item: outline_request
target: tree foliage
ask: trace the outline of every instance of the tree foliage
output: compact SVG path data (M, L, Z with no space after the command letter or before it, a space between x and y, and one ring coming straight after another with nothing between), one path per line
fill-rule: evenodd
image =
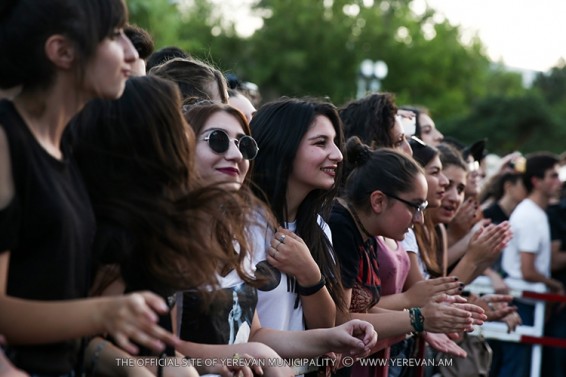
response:
M157 46L176 45L226 71L232 71L244 80L257 82L266 100L282 96L325 96L340 106L355 96L360 64L363 59L380 60L387 62L389 73L382 81L381 90L395 93L399 104L420 104L429 108L440 129L445 133L469 142L488 136L489 150L503 153L515 149L529 150L546 149L561 152L562 147L558 141L564 137L560 122L566 115L566 65L563 61L549 73L538 75L532 90L524 88L519 74L506 71L501 65L490 62L480 39L476 36L464 42L461 29L441 18L430 7L421 13L416 13L410 0L257 0L251 11L262 18L264 25L249 37L241 37L236 31L234 20L222 13L222 2L215 0L128 0L132 21L149 30L155 38Z

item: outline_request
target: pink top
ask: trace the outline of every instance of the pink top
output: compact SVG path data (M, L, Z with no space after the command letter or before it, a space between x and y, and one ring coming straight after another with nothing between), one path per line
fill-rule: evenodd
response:
M377 255L378 255L378 263L380 271L381 285L381 294L382 296L395 294L403 292L403 287L408 275L410 267L410 260L407 253L399 242L396 242L397 246L397 250L392 250L380 237L376 237L379 247Z

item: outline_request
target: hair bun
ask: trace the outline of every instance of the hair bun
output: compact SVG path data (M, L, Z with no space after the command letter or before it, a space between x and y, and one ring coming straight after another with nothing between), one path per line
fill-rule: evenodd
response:
M0 19L2 19L8 16L12 9L18 1L19 0L2 0L0 3Z
M359 167L363 165L370 159L372 152L369 146L363 144L359 137L353 136L347 140L346 145L346 149L347 159L350 164L354 167Z

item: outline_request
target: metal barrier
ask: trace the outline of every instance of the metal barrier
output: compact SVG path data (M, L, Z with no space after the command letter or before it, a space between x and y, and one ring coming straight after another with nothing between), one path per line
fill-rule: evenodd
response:
M529 344L533 345L532 349L531 368L531 377L540 377L542 358L542 345L566 348L566 340L548 337L543 336L544 332L545 311L546 301L566 303L566 296L551 294L547 293L546 286L542 283L528 283L524 281L510 278L504 280L511 290L510 294L516 298L530 299L535 306L534 321L532 326L521 325L512 333L507 333L507 325L501 322L487 322L483 325L476 328L472 335L481 335L487 338L496 339L504 341ZM484 276L480 276L467 286L466 289L473 293L480 294L485 294L494 293L490 279Z

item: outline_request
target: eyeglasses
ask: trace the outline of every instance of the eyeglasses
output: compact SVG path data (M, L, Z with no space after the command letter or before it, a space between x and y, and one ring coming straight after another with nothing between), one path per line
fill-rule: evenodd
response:
M414 210L413 215L415 216L417 213L422 215L424 214L424 210L426 209L428 205L428 201L425 201L420 204L417 204L398 197L394 195L386 193L383 193L387 196L397 200L403 203L409 207Z
M200 140L206 141L213 152L219 154L223 154L227 152L230 145L230 141L233 141L245 160L252 160L257 156L259 149L255 140L251 136L243 135L235 139L230 139L229 135L224 130L216 129Z

